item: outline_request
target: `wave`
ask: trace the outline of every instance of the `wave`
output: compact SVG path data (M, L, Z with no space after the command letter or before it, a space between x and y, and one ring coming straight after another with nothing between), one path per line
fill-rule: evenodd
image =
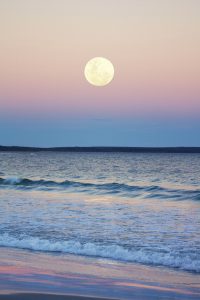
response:
M42 187L54 187L81 186L90 186L94 184L88 183L84 183L73 181L69 181L67 180L60 182L55 181L51 180L46 180L42 179L36 180L26 178L14 177L10 177L6 178L0 178L0 185L9 186L22 187L26 188Z
M49 180L39 179L41 180L34 180L26 178L14 177L9 177L7 178L0 178L0 185L9 186L22 187L26 188L31 187L29 188L40 187L61 187L59 188L68 187L86 187L90 188L91 187L104 190L112 190L113 192L122 191L138 191L143 189L143 187L124 184L115 182L109 183L102 183L100 184L88 182L83 182L66 180L61 182ZM156 187L154 188L160 189L160 187Z
M137 196L141 198L171 199L172 200L200 200L200 190L198 189L189 190L185 189L171 189L164 187L156 185L143 186L135 185L130 185L122 183L113 182L109 183L98 183L75 181L67 180L59 182L57 181L40 179L38 180L28 179L30 178L10 177L4 178L0 177L0 187L7 188L11 188L27 190L32 190L32 189L49 191L47 190L66 190L69 188L76 188L76 192L86 192L98 194L113 194L123 196L133 197Z
M122 183L113 182L109 183L100 183L84 182L67 180L59 182L60 181L47 180L41 179L37 180L29 179L30 178L10 177L4 178L0 177L0 187L9 188L24 189L55 190L59 189L64 190L68 188L76 188L76 192L80 192L103 193L107 193L125 195L130 197L137 196L144 198L170 199L183 200L200 200L200 190L198 189L189 190L185 189L171 189L164 187L156 185L143 186L135 185L130 185Z
M195 257L189 254L185 255L181 253L173 252L155 252L143 249L139 250L127 249L121 246L117 245L101 245L89 242L90 243L81 243L78 241L71 240L65 241L52 241L44 239L40 239L36 237L30 237L22 236L18 238L11 236L6 233L0 235L0 246L17 248L37 251L48 252L60 252L68 254L80 255L87 256L105 258L125 262L131 262L147 264L148 265L163 266L185 270L200 273L200 258Z

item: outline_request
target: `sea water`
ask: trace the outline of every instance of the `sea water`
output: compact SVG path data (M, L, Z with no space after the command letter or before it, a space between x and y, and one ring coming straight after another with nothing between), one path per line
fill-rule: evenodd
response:
M125 262L134 262L147 265L153 265L200 273L200 154L130 153L115 153L35 152L0 152L0 247L11 247L39 251L60 252L69 254L98 257Z

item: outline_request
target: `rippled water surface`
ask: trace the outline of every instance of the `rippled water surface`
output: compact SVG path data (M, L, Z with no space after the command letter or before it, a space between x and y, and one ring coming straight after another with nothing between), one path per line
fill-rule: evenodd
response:
M44 251L58 251L69 253L108 258L123 261L162 266L200 272L200 154L161 154L107 153L40 153L0 153L0 246L13 247Z

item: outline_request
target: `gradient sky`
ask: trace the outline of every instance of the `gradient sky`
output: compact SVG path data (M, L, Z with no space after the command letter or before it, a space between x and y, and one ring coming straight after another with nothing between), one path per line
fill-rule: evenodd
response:
M0 145L53 146L86 146L90 145L127 146L200 146L200 0L194 0L53 0L0 0ZM111 60L115 68L115 78L107 87L94 87L84 79L84 67L88 60L97 56L102 56Z

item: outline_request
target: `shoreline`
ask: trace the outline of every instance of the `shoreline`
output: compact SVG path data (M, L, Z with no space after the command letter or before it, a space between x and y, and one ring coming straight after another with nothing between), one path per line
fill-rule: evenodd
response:
M37 292L37 299L50 299L54 300L65 299L81 300L92 299L133 299L152 300L156 298L161 299L183 299L181 300L200 299L200 275L158 267L153 267L130 263L122 263L109 260L62 254L54 254L37 252L19 249L0 247L0 300L5 299L28 299L32 300ZM44 296L38 297L39 294Z
M69 295L50 294L46 293L45 294L39 293L16 293L11 294L5 294L1 295L0 293L0 300L8 299L21 300L34 300L37 296L37 300L116 300L118 299L109 298L89 297L85 296Z

